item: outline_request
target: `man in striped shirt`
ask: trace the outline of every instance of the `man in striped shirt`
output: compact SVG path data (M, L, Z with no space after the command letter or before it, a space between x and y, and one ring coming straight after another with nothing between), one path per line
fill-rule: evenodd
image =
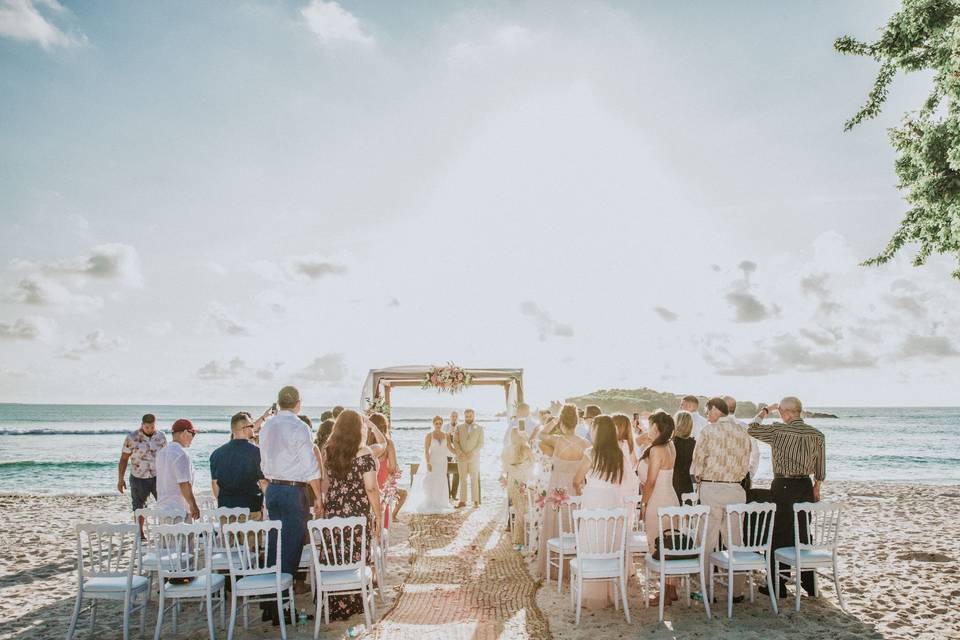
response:
M821 485L825 475L825 440L822 432L802 421L802 403L797 397L785 397L779 403L762 408L747 429L750 436L770 445L774 478L771 487L771 498L777 507L774 523L772 546L773 550L794 545L794 520L793 505L800 502L819 502ZM815 592L813 571L804 571L801 577L801 586L812 597ZM783 421L767 425L761 423L772 411L779 411ZM805 524L801 519L800 542L808 542ZM780 597L786 597L786 576L782 575ZM771 555L771 571L776 569Z

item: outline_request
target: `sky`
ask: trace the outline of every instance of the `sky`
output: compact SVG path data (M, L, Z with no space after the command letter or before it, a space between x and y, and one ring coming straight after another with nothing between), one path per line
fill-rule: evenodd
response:
M0 402L267 404L282 384L297 384L307 404L356 404L368 369L397 365L456 363L468 367L523 367L527 397L536 405L602 388L651 388L771 402L792 393L811 406L960 405L960 287L943 257L920 269L910 266L911 249L883 268L857 266L881 250L905 211L885 130L922 103L931 82L923 73L896 79L884 115L845 134L841 125L864 102L878 64L836 54L831 45L840 34L872 39L898 5L888 1L804 2L336 2L323 0L138 3L0 0ZM393 398L397 404L437 404L435 393L407 389Z

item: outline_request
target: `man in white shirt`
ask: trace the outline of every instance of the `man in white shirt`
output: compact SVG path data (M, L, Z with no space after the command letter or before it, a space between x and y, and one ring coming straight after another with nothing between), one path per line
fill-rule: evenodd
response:
M186 450L190 447L196 435L197 431L188 419L178 419L172 426L172 440L169 445L159 450L156 454L157 484L157 508L181 511L187 516L194 519L199 517L200 511L193 492L194 471L190 457Z
M751 444L750 465L748 474L741 483L746 492L750 490L755 479L758 471L760 459L760 451L758 441L751 437ZM736 419L735 414L737 403L736 399L728 395L723 398L727 403L729 410L729 415L746 430L749 424L744 420Z
M264 476L269 483L265 495L265 506L271 520L279 520L283 523L281 533L281 571L292 576L296 574L300 561L309 513L305 490L308 485L312 487L316 498L313 506L318 518L323 514L320 484L321 471L313 451L313 441L309 427L297 416L301 410L300 394L295 387L285 386L278 394L278 413L263 425L260 435L261 468ZM268 548L268 566L276 563L276 531L270 533Z
M691 413L693 420L693 427L690 435L695 439L699 438L701 430L709 423L703 415L699 413L699 400L697 396L691 395L687 395L682 398L679 409Z

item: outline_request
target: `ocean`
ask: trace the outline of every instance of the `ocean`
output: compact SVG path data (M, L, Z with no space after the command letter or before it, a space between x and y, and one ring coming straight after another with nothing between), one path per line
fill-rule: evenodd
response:
M0 494L102 495L116 492L117 464L125 434L137 429L143 413L156 413L159 427L166 431L176 418L189 417L201 431L190 450L196 469L197 488L209 492L209 454L229 439L229 417L238 410L249 410L257 416L263 408L229 406L48 405L0 404ZM808 421L826 434L828 479L885 482L907 482L949 484L960 483L960 408L918 408L820 407L815 410L836 414L838 419L812 419ZM433 415L449 416L452 407L393 407L393 435L405 475L403 482L408 481L406 464L421 459L423 438ZM477 419L485 426L486 440L481 463L482 474L490 479L499 475L499 456L506 423L494 415L480 412ZM763 445L759 482L772 476L768 446ZM315 420L327 407L306 407L306 412Z

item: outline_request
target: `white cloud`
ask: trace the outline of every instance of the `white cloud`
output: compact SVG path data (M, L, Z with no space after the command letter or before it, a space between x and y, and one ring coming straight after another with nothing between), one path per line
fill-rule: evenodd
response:
M121 348L124 344L121 339L108 337L103 330L99 329L86 335L84 339L71 348L65 350L59 355L63 358L73 360L81 360L86 354L114 351Z
M143 285L143 277L141 272L139 255L136 249L129 245L121 243L109 243L93 247L88 255L82 256L72 259L42 266L44 271L54 275L58 274L84 276L91 278L117 281L125 285L137 287Z
M316 254L306 254L308 255L293 256L284 260L281 264L263 259L252 262L249 267L253 272L264 279L276 282L301 281L315 281L332 276L343 276L348 272L348 268L343 264Z
M294 275L303 276L311 280L316 280L331 275L344 275L347 271L346 267L342 265L326 261L316 256L303 256L291 259L289 269Z
M100 308L103 304L103 299L97 296L92 296L80 293L75 293L62 284L46 277L35 275L22 278L5 296L8 300L34 306L53 306L74 311L85 312Z
M451 47L448 53L447 61L451 66L480 65L489 64L491 60L495 60L503 56L514 56L524 53L537 43L538 35L529 29L520 25L509 24L497 26L479 37L470 37L460 40Z
M356 45L364 47L372 47L375 43L375 39L365 32L359 20L352 14L334 1L312 0L307 6L303 7L300 11L310 31L314 33L325 47L333 48L345 45Z
M47 318L37 317L17 318L13 323L8 323L0 322L0 339L19 340L26 340L30 341L35 340L48 340L55 330L56 324L53 320Z
M339 353L331 353L316 358L298 373L298 377L309 382L325 382L336 383L343 382L346 378L348 373L347 368L344 362L343 354Z
M660 306L656 306L653 310L660 317L664 320L668 322L674 322L678 319L679 315L664 307Z
M947 336L928 336L910 335L905 338L899 349L898 355L904 358L915 358L936 359L960 356L960 352Z
M574 331L570 325L556 321L549 313L541 308L534 301L523 301L520 306L520 310L523 315L530 317L537 329L540 341L544 341L551 335L562 337L573 337Z
M238 377L247 370L246 364L239 357L235 357L227 363L222 363L212 360L203 365L197 372L197 377L202 380L221 380L234 379Z
M222 334L228 336L247 336L251 334L250 327L234 317L224 305L218 302L211 302L208 307L208 312L207 316L217 330Z
M85 43L85 36L67 34L52 22L48 16L41 12L41 8L45 9L47 14L62 15L66 10L55 0L0 0L0 36L22 41L35 43L47 50L57 47L69 47Z

